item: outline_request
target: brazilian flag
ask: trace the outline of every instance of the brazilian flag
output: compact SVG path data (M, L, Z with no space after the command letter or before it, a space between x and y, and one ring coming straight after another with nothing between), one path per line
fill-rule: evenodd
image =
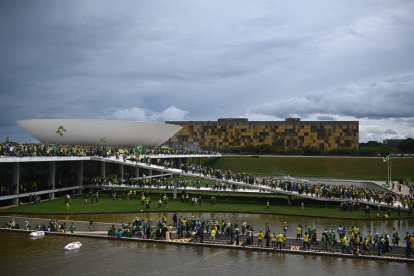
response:
M66 131L67 131L63 126L59 126L59 127L56 132L58 134L61 136L63 136Z
M142 147L140 144L136 144L134 147L135 151L139 153L141 153L143 148Z

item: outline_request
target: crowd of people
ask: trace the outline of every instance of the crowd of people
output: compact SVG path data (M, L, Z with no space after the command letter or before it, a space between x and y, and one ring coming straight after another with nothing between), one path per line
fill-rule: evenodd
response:
M171 218L164 214L158 221L154 221L152 217L144 218L135 217L132 221L122 222L119 226L111 225L106 234L117 238L128 237L134 237L144 239L165 240L167 241L181 239L188 242L225 244L239 246L260 247L281 250L293 246L301 249L359 255L373 255L384 256L391 253L404 254L408 258L414 255L414 232L406 231L402 238L394 227L392 232L374 233L370 231L363 233L356 224L348 228L340 225L335 229L327 228L321 231L309 226L305 227L300 223L293 226L295 231L287 231L291 227L287 222L274 226L266 221L262 229L250 224L244 220L240 222L227 219L218 219L218 217L208 217L200 218L193 216L178 215L175 212ZM44 231L66 233L67 224L51 218L47 224L36 224L33 228L27 220L23 229L28 230L40 230ZM20 229L20 225L12 218L4 224L7 229ZM70 233L75 233L76 227L72 221L69 228ZM92 232L94 223L91 217L89 224ZM294 232L296 236L288 236L288 232Z
M405 257L410 257L414 252L414 234L407 231L404 237L400 237L398 231L394 228L392 233L362 233L356 224L348 229L339 225L337 229L328 228L317 234L316 228L306 228L299 223L295 228L296 237L287 237L289 225L285 222L277 228L266 222L263 230L249 224L245 220L232 222L228 219L208 218L201 219L193 216L185 216L174 214L172 218L172 223L168 223L165 213L160 220L154 223L151 217L147 219L134 218L133 222L123 223L118 227L112 224L108 231L108 235L119 238L126 237L136 237L144 239L168 240L177 239L185 239L189 241L201 243L206 242L210 243L227 244L238 246L246 246L270 248L280 250L293 245L298 245L304 250L315 250L329 252L338 252L357 255L373 255L383 256L388 253L392 253L395 248L405 247ZM402 238L403 244L399 243Z
M98 156L102 157L117 156L124 156L126 157L140 155L146 156L155 155L182 155L195 154L199 155L216 154L216 152L200 150L196 150L192 151L183 149L178 149L166 147L143 148L140 146L127 147L121 146L110 146L103 143L100 145L69 145L53 144L31 143L4 142L0 144L0 156L17 157L57 156Z
M45 224L35 224L32 228L32 226L29 221L25 220L24 230L31 230L42 231L55 232L66 233L66 222L59 222L58 220L54 219L50 219L47 225ZM20 225L12 218L12 219L5 223L5 227L9 229L20 229ZM71 230L73 233L73 229L74 225L72 222L71 226Z
M235 172L228 170L218 169L195 164L191 165L184 165L182 169L184 173L189 173L206 177L216 178L218 180L230 180L236 182L240 182L252 185L260 189L266 188L279 189L284 191L307 195L319 198L353 200L365 200L374 203L383 203L389 205L393 205L396 201L400 201L403 208L408 208L412 211L414 207L414 198L413 194L405 195L398 195L392 192L381 189L375 189L353 185L332 185L321 183L314 183L293 179L288 179L256 177L251 174ZM235 190L242 187L235 185L231 185L231 189Z
M252 185L258 189L268 188L275 189L321 198L331 199L362 200L373 203L384 203L392 206L396 201L400 201L403 208L408 208L412 211L414 204L414 198L412 194L400 196L392 192L381 189L374 189L352 185L331 185L320 183L313 183L292 179L265 178L246 173L234 172L230 170L219 169L193 164L192 165L184 164L181 169L185 173L189 173L206 177L210 177L218 181L213 183L209 186L215 190L229 189L234 190L243 188L237 184L227 185L219 181L228 180ZM22 143L6 142L0 144L0 156L15 156L19 157L32 156L98 156L105 157L114 156L125 160L134 156L133 159L142 152L137 152L136 147L118 147L102 145L95 146L75 145L54 145L35 143ZM121 184L137 185L142 187L154 185L158 187L163 186L172 187L171 183L156 182L148 181L141 181L134 177L124 178L122 181L116 177L109 176L102 179L102 177L88 177L84 179L84 184L116 185ZM171 168L177 166L172 160L156 159L151 160L147 155L182 154L210 154L213 152L205 151L190 151L174 149L167 147L158 147L150 149L145 149L145 156L141 156L139 160L149 163L154 162L159 165ZM200 188L201 184L196 181L188 185ZM187 183L179 182L179 187L186 187Z

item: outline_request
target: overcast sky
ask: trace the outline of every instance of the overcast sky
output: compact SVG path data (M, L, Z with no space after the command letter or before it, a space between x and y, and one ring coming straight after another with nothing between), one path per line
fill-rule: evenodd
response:
M0 141L8 136L14 141L33 141L15 122L20 119L37 118L98 118L152 121L179 120L215 120L220 117L246 117L252 120L281 120L292 115L306 120L360 120L360 142L390 138L414 137L414 0L400 0L250 1L196 0L72 1L0 0Z

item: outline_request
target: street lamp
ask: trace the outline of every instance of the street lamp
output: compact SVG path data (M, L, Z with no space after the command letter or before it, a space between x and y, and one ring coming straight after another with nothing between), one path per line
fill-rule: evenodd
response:
M392 170L391 157L391 153L387 156L383 157L379 154L378 153L376 154L380 157L382 157L383 161L387 163L387 182L386 180L387 187L393 187L391 186Z
M391 185L392 169L391 158L391 154L387 155L389 156L383 157L383 161L386 162L387 162L387 176L388 174L387 180L387 184L390 185Z

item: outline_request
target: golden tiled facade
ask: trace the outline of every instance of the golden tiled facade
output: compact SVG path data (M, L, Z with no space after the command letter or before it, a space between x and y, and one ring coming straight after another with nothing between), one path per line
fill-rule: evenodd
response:
M213 149L228 148L251 146L270 145L279 150L291 150L309 147L324 150L330 150L339 148L344 149L357 149L359 144L359 121L301 121L298 119L290 118L285 121L249 121L243 118L229 118L216 121L175 121L165 122L184 126L181 130L166 142L176 146L184 146L191 145L200 147Z

